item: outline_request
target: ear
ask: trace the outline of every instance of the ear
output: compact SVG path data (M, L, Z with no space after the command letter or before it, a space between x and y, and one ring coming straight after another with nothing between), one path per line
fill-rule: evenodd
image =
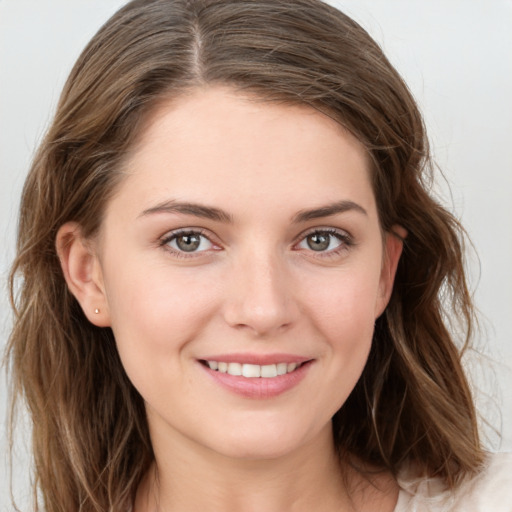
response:
M379 317L384 311L390 299L392 293L394 281L399 260L402 252L404 239L407 237L407 231L401 226L395 225L385 234L384 247L384 254L380 278L379 289L379 295L376 302L375 318Z
M78 301L84 313L91 323L99 327L105 327L110 326L110 316L103 282L103 278L100 263L96 254L93 249L93 243L84 237L80 226L74 222L69 222L60 227L56 239L56 249L68 288Z

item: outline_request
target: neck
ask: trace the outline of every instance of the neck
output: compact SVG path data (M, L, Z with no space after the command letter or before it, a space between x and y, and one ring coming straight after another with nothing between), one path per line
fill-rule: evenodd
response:
M396 499L396 490L387 476L375 486L375 481L370 482L363 478L348 465L340 462L333 445L331 429L327 428L319 436L296 451L274 459L234 459L193 445L190 440L185 438L170 451L155 448L155 462L138 489L134 512L183 512L193 510L201 510L231 512L242 510L249 512L257 511L280 512L286 511L303 512L314 510L318 512L369 510L378 502L381 508L383 496L390 504L378 510L392 510Z

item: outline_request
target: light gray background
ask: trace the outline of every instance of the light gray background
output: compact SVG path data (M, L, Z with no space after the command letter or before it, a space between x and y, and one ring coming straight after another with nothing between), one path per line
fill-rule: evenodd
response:
M471 281L482 316L483 329L477 345L487 355L468 359L481 412L503 436L501 443L488 427L488 446L493 449L512 450L512 338L508 324L512 313L512 0L342 0L330 2L340 7L362 24L382 45L389 58L402 74L423 109L435 157L446 176L446 182L439 181L439 190L466 226L478 251L480 263L473 256ZM0 275L3 287L0 296L0 348L4 345L9 327L9 312L4 282L13 253L17 210L21 188L32 154L50 119L66 76L82 48L103 22L124 2L120 0L0 0L0 245ZM0 511L9 510L5 424L6 398L5 377L2 373L0 380ZM16 452L14 478L21 504L25 501L29 459L21 443ZM19 437L28 437L27 431Z

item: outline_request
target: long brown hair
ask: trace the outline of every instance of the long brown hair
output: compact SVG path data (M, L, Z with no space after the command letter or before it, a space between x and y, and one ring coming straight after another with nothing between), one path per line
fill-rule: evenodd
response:
M371 352L360 381L333 420L335 440L342 456L350 454L397 474L404 461L414 461L425 475L442 477L450 487L479 468L482 459L473 401L461 364L461 353L470 341L473 312L464 274L462 226L428 193L432 167L422 117L406 85L368 34L345 14L317 0L134 0L119 11L101 28L80 56L65 86L54 119L36 155L23 192L16 257L9 280L15 320L8 347L15 397L23 396L32 415L35 482L48 512L128 511L138 484L153 459L143 401L124 373L111 330L90 324L66 286L55 249L56 231L67 221L79 222L86 237L97 233L106 203L122 179L122 165L149 114L161 100L177 97L192 86L222 84L256 95L264 101L307 105L337 120L364 144L373 163L373 184L383 231L398 223L408 230L390 304L377 322ZM458 319L462 336L459 344L450 332L448 320Z

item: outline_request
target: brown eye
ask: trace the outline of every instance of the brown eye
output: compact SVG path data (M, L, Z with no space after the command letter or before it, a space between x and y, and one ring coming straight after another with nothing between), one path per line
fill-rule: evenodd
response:
M312 251L320 253L324 252L329 253L333 252L342 247L351 245L350 239L349 235L344 232L336 230L316 230L304 236L298 245L298 248Z
M200 235L194 234L190 235L188 234L186 235L181 235L176 238L176 244L179 249L186 252L192 252L198 249L200 245L201 241Z
M183 232L179 233L176 233L169 237L164 243L177 252L187 253L202 252L210 249L214 246L209 239L199 232Z
M332 235L325 233L314 233L307 236L306 240L309 248L315 251L324 251L329 248L330 243Z

